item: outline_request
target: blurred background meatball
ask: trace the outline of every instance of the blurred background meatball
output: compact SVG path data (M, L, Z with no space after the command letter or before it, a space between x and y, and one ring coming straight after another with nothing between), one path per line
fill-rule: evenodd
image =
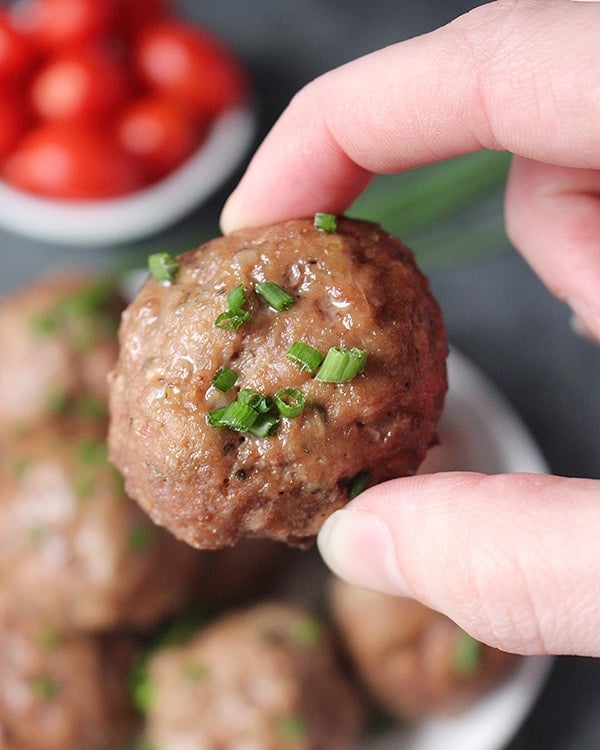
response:
M358 740L362 713L357 699L337 666L329 640L320 623L304 611L282 604L267 602L241 612L227 615L215 621L184 645L157 651L148 664L146 741L162 750L180 750L184 748L257 748L264 750L323 750L350 750Z
M44 424L34 432L2 442L0 452L0 611L14 612L62 627L85 629L104 629L120 626L148 627L186 603L197 587L200 564L197 552L154 525L124 493L120 476L108 462L104 432L63 421Z
M124 636L96 636L72 633L68 635L49 627L36 625L27 619L15 620L0 617L0 747L4 750L126 750L138 728L139 721L128 693L129 675L137 648L133 641Z
M404 719L414 719L437 713L450 714L462 710L507 674L518 658L476 641L449 619L413 600L383 594L352 586L332 576L329 588L330 611L345 650L361 681L374 699L394 716Z
M69 273L38 280L4 297L0 304L0 338L2 342L2 361L0 369L0 431L22 430L59 413L68 413L86 420L106 418L106 376L117 356L116 332L124 303L117 292L114 282L97 274Z

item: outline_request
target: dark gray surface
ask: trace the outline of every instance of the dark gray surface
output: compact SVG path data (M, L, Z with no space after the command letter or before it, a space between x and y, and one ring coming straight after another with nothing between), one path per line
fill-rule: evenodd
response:
M553 299L514 251L509 250L494 257L432 273L432 284L444 310L451 340L483 369L517 408L541 447L553 470L559 474L600 477L597 422L600 411L600 390L597 386L600 349L571 333L567 308ZM275 0L235 3L182 1L178 4L193 18L214 29L239 50L255 77L261 114L260 134L264 133L297 88L326 69L381 46L433 28L479 3L414 0L379 0L367 3L360 0L284 3ZM560 658L544 692L514 746L519 750L544 748L548 750L586 750L600 747L600 662L590 659ZM46 246L0 232L0 290L9 289L48 269L76 265L95 266L131 263L151 249L168 246L181 250L217 232L217 213L235 177L206 205L161 236L130 249L95 250Z

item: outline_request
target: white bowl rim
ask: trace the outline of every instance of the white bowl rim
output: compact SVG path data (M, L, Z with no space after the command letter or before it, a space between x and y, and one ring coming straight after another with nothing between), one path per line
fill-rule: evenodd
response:
M0 226L12 232L45 242L73 245L106 246L132 242L154 234L180 219L210 196L238 166L249 149L256 130L257 115L254 106L229 109L217 118L201 148L175 171L157 183L133 194L108 200L92 201L64 201L29 195L0 181Z

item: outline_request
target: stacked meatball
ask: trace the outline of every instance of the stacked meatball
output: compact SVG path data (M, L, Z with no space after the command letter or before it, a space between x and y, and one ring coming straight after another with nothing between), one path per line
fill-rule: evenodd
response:
M123 304L111 281L76 273L38 282L5 298L0 305L0 334L4 342L0 372L0 642L0 746L17 750L65 750L115 748L134 731L135 715L126 696L127 675L135 650L135 640L122 632L146 629L183 606L191 595L197 574L197 558L193 551L153 525L125 495L120 477L107 460L107 373L117 356L116 331Z

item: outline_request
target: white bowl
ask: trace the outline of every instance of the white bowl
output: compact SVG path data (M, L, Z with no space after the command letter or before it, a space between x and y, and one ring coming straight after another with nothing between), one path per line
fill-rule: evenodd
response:
M107 246L135 241L151 235L169 226L209 197L237 167L249 149L254 135L257 117L251 107L227 111L217 119L201 148L180 167L158 183L130 195L108 200L92 201L72 201L42 198L19 191L0 181L0 225L13 232L46 242L77 245Z
M459 436L454 465L440 468L469 469L491 473L530 472L546 473L548 468L539 450L521 420L506 400L472 363L454 349L449 356L449 391L440 428L440 435ZM361 750L501 750L520 726L541 690L553 661L550 656L523 658L511 676L469 708L458 715L449 717L432 717L411 727L394 731L366 742ZM444 455L443 463L452 462L451 447L450 454Z

